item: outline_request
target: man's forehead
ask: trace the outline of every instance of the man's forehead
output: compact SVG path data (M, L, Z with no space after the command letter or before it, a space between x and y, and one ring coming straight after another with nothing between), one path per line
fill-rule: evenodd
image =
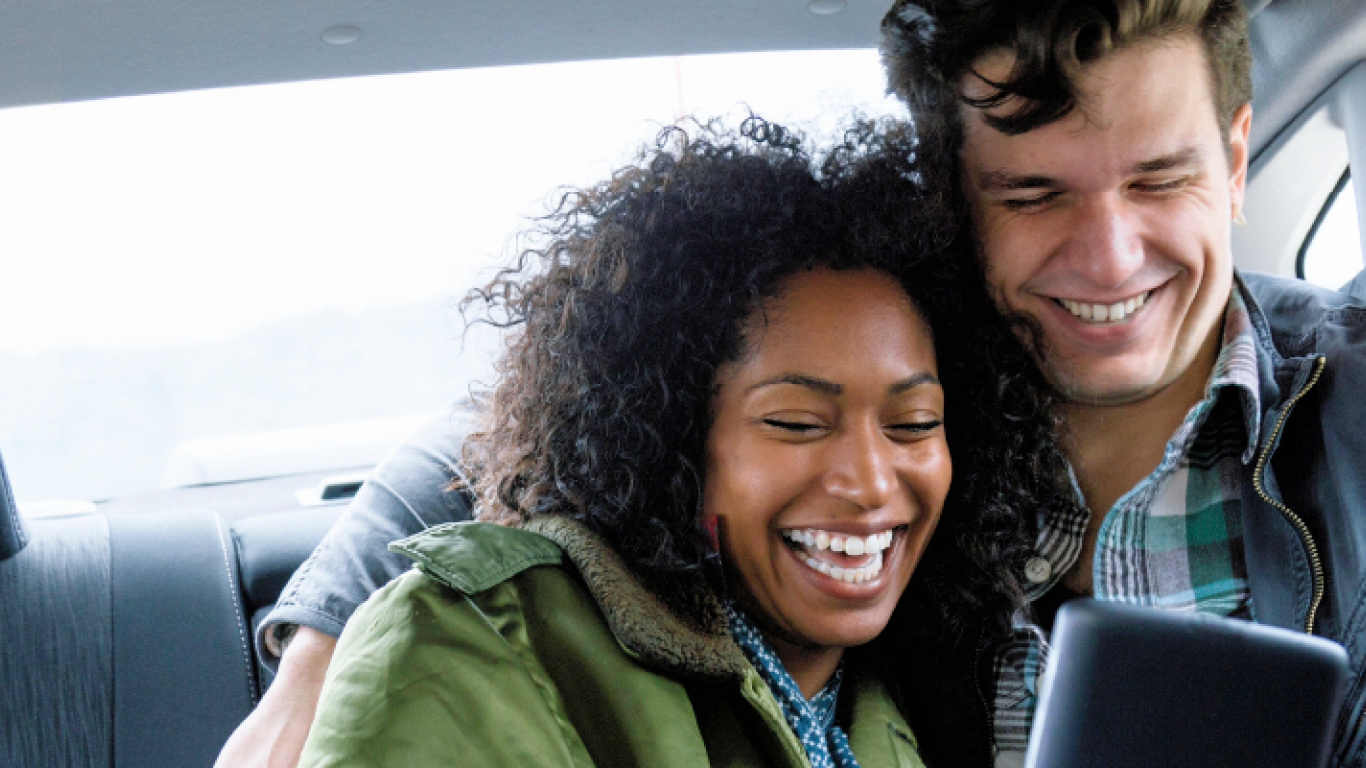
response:
M1222 136L1207 78L1202 75L1203 54L1197 40L1182 38L1128 46L1085 68L1079 82L1079 103L1075 109L1053 122L1010 137L987 123L985 115L1009 114L1022 105L1014 98L984 110L966 104L962 105L967 153L990 166L981 171L1018 177L1040 172L1043 168L1074 163L1103 164L1117 171L1156 171L1178 166L1195 165L1211 159L1210 145L1221 146ZM964 96L976 99L994 92L988 81L999 82L1009 78L1015 57L1008 51L996 51L982 56L963 81Z
M1083 91L1101 86L1124 72L1105 72L1114 67L1116 60L1135 53L1144 56L1191 58L1198 59L1200 68L1191 70L1190 75L1199 72L1205 76L1201 81L1209 85L1209 68L1204 46L1199 35L1193 31L1177 31L1131 41L1116 46L1100 58L1080 64L1078 84ZM970 97L992 93L987 84L1007 82L1016 67L1017 56L1015 51L1005 46L996 46L980 54L963 73L960 84L965 89L981 89L976 93L967 93Z
M1127 98L1134 82L1146 82L1159 87L1176 85L1193 86L1188 92L1208 106L1211 117L1217 115L1209 70L1203 46L1195 33L1176 33L1165 36L1146 39L1118 47L1100 59L1084 64L1074 78L1074 92L1077 104L1062 120L1076 117L1078 112L1094 114L1107 111L1108 102ZM1010 82L1018 59L1013 51L999 47L990 50L978 57L962 76L959 86L967 100L989 99L998 93L997 85ZM1000 103L985 109L986 114L1000 116L1015 112L1023 105L1018 97L1009 96ZM960 102L964 116L982 112L968 103Z

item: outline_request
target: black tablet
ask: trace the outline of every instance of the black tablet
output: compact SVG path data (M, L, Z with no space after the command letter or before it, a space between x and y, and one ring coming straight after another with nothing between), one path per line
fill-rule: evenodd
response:
M1334 727L1349 669L1347 653L1340 645L1324 639L1240 620L1078 599L1063 606L1057 615L1048 667L1041 682L1040 701L1025 763L1027 768L1162 768L1233 766L1240 768L1314 768L1328 764Z

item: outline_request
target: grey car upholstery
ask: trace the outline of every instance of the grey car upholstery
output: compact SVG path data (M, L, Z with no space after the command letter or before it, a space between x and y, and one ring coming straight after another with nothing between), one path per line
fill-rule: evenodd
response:
M261 621L270 613L287 581L314 550L342 514L343 507L329 506L318 508L253 516L238 520L232 527L232 536L241 575L242 590L249 618L249 637L255 638ZM266 664L257 664L258 686L263 693L274 679L274 671Z
M227 533L217 515L207 512L109 516L114 657L114 766L210 766L229 735L254 707L258 693L235 561Z
M310 555L344 511L340 505L290 510L240 518L228 529L215 513L201 510L101 513L25 521L12 503L7 481L0 490L0 541L8 542L7 558L0 562L0 733L0 768L211 767L226 739L251 710L271 675L257 660L250 643L257 624L270 612L288 579ZM445 473L431 483L427 465L446 467L447 456L399 450L376 481L398 497L444 504Z
M291 575L303 563L341 515L343 508L338 506L322 507L243 518L232 525L232 533L240 568L243 591L249 611L255 611L273 605Z
M95 767L182 768L212 765L222 744L254 705L258 693L234 551L219 517L207 511L184 512L111 516L92 514L28 521L28 545L0 563L0 743L0 766L11 768ZM15 541L21 519L11 506L0 517L10 541Z
M27 543L26 529L17 509L10 486L7 473L4 468L3 461L0 461L0 562L7 560L24 548Z
M113 686L112 621L109 588L110 563L107 526L102 516L88 515L74 518L34 521L31 544L0 565L0 714L0 764L7 768L98 767L112 765Z

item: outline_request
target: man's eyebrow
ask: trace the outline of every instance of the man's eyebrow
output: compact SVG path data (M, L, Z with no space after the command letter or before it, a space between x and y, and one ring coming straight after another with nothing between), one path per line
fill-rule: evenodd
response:
M1139 174L1153 173L1176 169L1193 167L1201 165L1206 155L1202 148L1195 146L1188 146L1166 155L1137 163L1133 167L1133 172Z
M889 389L889 394L894 395L900 394L925 384L941 385L939 381L933 374L927 372L923 372L901 380L893 384Z
M982 174L977 185L982 191L1012 191L1034 189L1051 189L1059 186L1059 182L1051 177L1034 174L1019 174L1006 169L996 169ZM1166 155L1136 163L1131 172L1139 174L1153 173L1176 169L1195 167L1202 165L1206 154L1202 147L1188 146Z
M1046 176L1017 174L1007 170L994 170L982 174L978 183L979 190L988 191L1012 191L1026 189L1050 189L1058 186L1057 180Z
M810 389L823 394L838 396L843 392L842 386L836 383L814 377L792 373L787 373L761 381L749 387L746 391L752 392L762 388L779 384L789 384Z

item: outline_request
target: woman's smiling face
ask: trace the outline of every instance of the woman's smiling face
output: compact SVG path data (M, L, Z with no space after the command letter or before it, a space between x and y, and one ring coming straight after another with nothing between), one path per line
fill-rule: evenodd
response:
M720 546L734 597L749 612L782 657L785 649L806 652L853 647L873 639L886 625L939 518L950 481L951 465L943 426L944 402L930 329L894 278L882 272L820 270L794 274L746 327L746 350L742 358L721 368L709 440L703 514L717 516Z

